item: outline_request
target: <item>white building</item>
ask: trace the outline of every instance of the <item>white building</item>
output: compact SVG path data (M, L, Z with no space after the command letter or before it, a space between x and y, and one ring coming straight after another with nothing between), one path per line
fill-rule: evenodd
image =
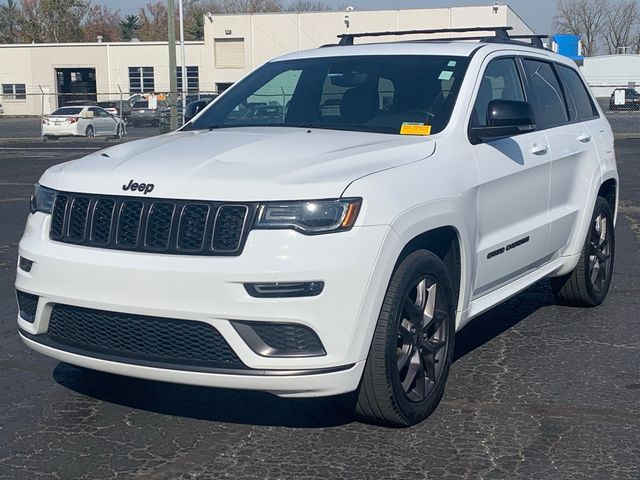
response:
M609 97L616 87L626 87L630 86L633 88L640 84L640 55L632 54L626 54L624 55L607 55L590 57L586 57L581 68L582 72L596 97Z
M486 26L513 26L512 34L529 34L533 32L514 11L505 5L495 6L486 6L425 9L341 12L285 13L205 16L204 42L186 42L187 83L190 90L207 92L223 90L252 70L273 57L292 51L314 48L324 44L337 43L337 35L347 32L428 29ZM66 100L89 98L100 100L116 99L140 92L165 92L169 91L168 47L166 42L96 42L87 43L0 45L0 79L2 98L6 115L37 115L50 112ZM394 41L398 37L385 37L368 41ZM456 34L441 35L446 38Z

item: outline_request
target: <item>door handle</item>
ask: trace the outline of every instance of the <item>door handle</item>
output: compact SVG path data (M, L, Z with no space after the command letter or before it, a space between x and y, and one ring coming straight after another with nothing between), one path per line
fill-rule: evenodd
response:
M581 133L577 138L577 140L583 143L587 143L591 141L591 135L587 133Z
M530 152L535 155L545 155L548 151L548 145L540 144L535 144L531 147Z

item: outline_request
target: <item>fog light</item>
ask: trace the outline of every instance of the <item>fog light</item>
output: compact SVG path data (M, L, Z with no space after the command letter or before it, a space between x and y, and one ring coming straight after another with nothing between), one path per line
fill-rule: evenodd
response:
M24 271L26 272L30 272L32 268L34 262L21 256L19 258L19 268Z
M324 290L324 282L318 281L314 282L295 282L281 283L277 282L273 283L252 283L244 284L247 293L253 297L258 298L285 298L318 296Z
M232 321L232 325L241 337L256 354L266 357L304 357L325 356L326 352L322 343L315 332L311 329L303 325L282 323L250 322Z
M38 296L30 294L17 290L16 293L19 309L19 314L22 319L28 322L32 323L34 322L37 309L38 301Z

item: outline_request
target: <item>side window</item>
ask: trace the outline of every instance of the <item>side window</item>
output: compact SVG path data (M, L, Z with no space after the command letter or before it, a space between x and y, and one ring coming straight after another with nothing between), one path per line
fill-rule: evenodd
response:
M568 117L565 105L563 94L558 80L551 65L547 62L530 59L524 59L523 62L525 71L528 81L528 87L532 90L529 96L533 105L536 122L538 129L544 129L563 124L568 122Z
M488 105L490 101L499 99L504 100L512 100L521 101L525 100L522 84L514 58L499 58L490 62L483 75L472 115L471 126L486 126Z
M587 120L598 116L598 112L594 105L590 95L585 86L578 73L571 68L561 65L556 65L560 78L564 86L567 97L570 114L572 120Z

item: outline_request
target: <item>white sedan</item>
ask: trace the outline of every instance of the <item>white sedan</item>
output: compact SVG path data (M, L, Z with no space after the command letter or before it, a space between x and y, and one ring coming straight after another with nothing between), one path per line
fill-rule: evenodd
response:
M44 140L56 138L64 136L83 136L87 137L102 136L111 136L116 138L120 138L126 133L125 124L121 119L110 114L102 108L94 106L69 106L59 108L52 113L43 117L41 135Z

